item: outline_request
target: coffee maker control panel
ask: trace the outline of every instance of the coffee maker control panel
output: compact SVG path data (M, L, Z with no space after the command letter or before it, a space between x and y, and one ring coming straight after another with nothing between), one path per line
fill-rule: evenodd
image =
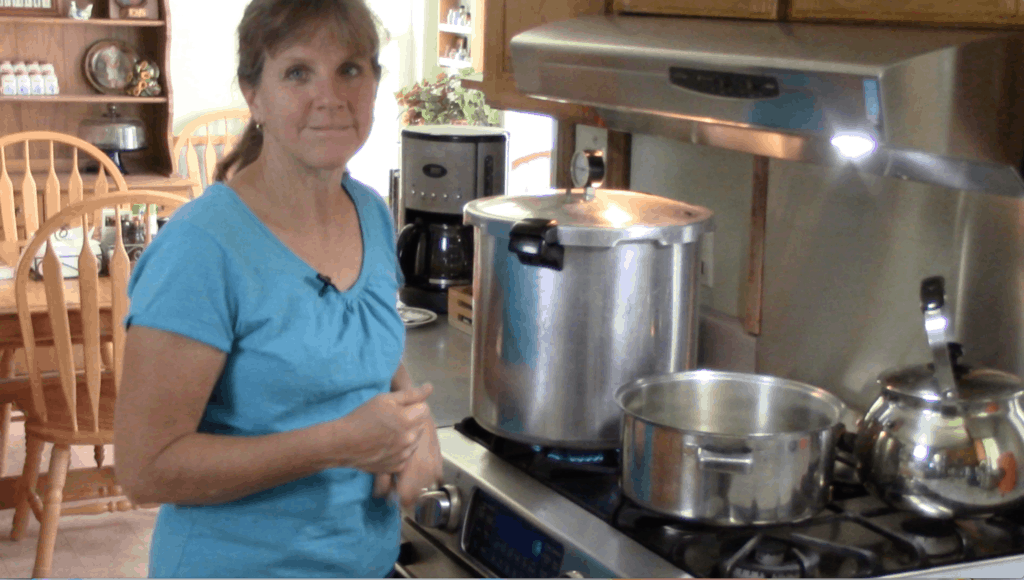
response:
M449 192L444 190L438 191L417 190L411 189L406 194L405 204L406 208L437 213L454 214L461 213L463 205L475 197L459 191Z
M427 126L404 129L402 136L402 193L404 209L460 216L466 203L478 198L505 194L507 169L507 133L496 128L450 126Z

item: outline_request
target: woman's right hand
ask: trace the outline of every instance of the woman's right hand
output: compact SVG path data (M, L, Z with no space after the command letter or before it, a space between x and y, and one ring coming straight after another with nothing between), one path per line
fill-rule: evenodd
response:
M377 395L341 419L345 426L347 444L338 459L344 466L355 468L368 473L400 473L414 451L427 423L424 419L429 411L426 400L433 390L429 384L410 389Z

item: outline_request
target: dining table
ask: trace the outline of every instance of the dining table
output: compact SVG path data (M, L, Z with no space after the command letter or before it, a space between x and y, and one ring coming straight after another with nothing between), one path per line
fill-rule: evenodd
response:
M0 279L0 349L4 351L21 348L23 344L15 294L15 280L11 279ZM26 294L27 302L32 319L37 344L50 339L48 311L44 286L42 280L29 280L26 285ZM64 283L65 301L67 305L73 335L81 329L79 316L80 300L77 279L66 279ZM109 311L111 304L111 286L109 277L99 276L98 298L101 314L101 331L106 335L110 329ZM5 370L0 364L0 373ZM4 276L0 269L0 278Z

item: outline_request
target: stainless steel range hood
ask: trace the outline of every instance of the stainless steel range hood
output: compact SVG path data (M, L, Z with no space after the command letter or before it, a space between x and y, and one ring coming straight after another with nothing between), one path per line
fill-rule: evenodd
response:
M788 160L825 164L853 163L862 171L959 189L978 190L1011 197L1024 197L1020 168L1024 146L1024 99L1018 99L1021 36L1008 32L924 29L681 18L596 16L546 24L513 37L510 45L517 88L530 96L593 106L611 129L662 135L686 141Z

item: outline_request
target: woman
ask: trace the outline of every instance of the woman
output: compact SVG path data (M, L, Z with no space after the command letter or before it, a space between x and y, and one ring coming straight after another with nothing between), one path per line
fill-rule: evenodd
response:
M253 117L236 151L218 166L219 178L233 174L178 210L137 263L129 288L131 299L123 377L116 415L117 475L127 494L139 503L162 503L151 547L150 574L155 577L388 576L397 557L400 522L394 496L407 505L440 478L440 461L433 421L425 401L432 388L414 387L401 362L405 330L395 308L398 281L392 226L380 195L348 176L345 165L368 138L380 71L375 21L361 0L252 0L239 27L239 81Z

